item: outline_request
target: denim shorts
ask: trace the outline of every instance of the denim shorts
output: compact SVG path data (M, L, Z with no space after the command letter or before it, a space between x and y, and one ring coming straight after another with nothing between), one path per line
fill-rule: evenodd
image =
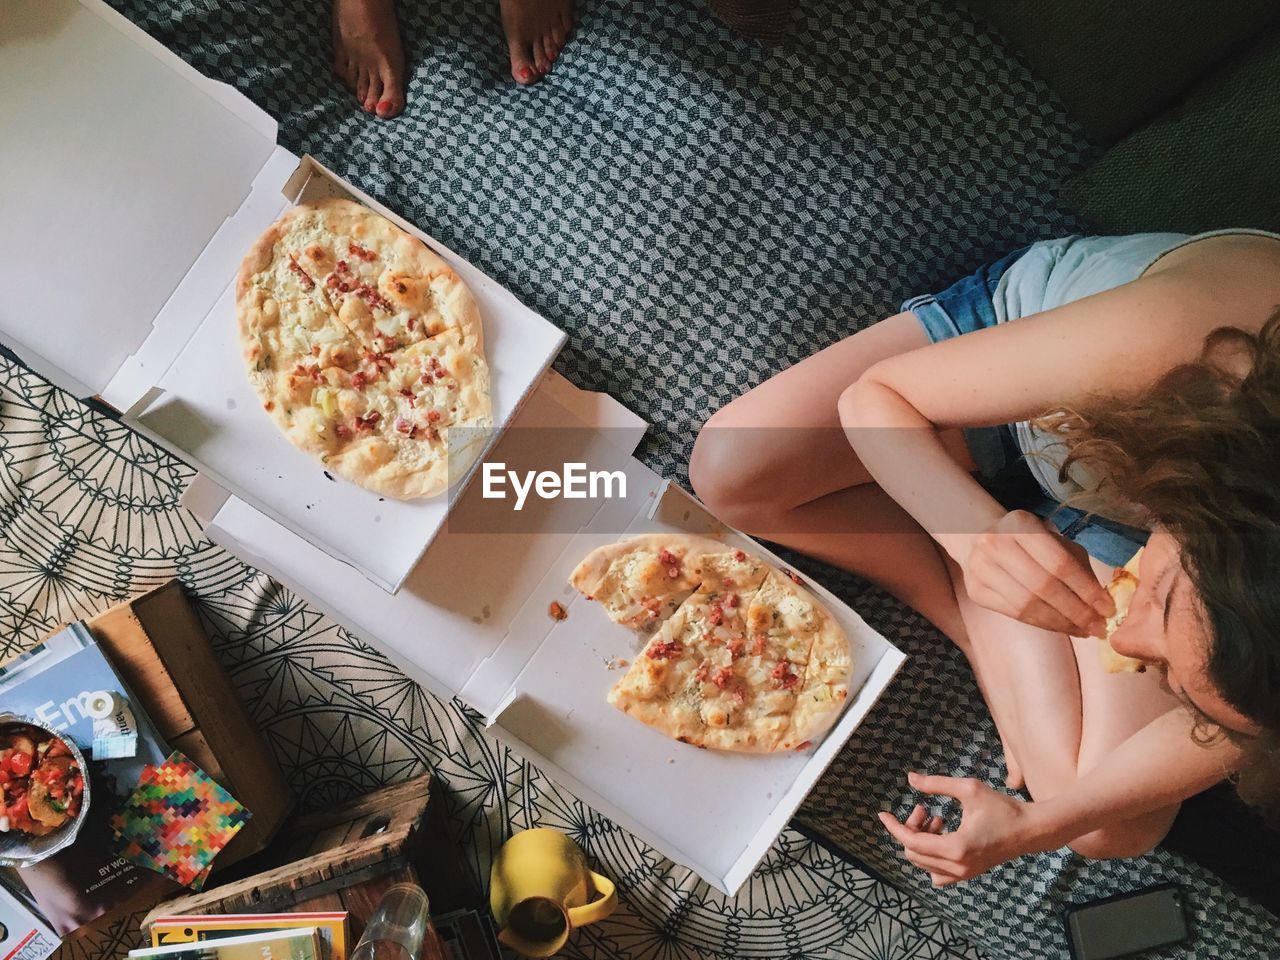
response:
M1111 566L1122 566L1145 544L1150 532L1121 524L1062 504L1041 486L1028 466L1011 424L992 427L967 428L963 431L969 452L978 468L978 480L1007 510L1023 509L1050 520L1063 535L1082 546L1093 557ZM941 292L913 297L902 303L901 311L914 313L932 343L997 325L998 321L991 301L1002 274L1029 248L1023 248L981 268Z

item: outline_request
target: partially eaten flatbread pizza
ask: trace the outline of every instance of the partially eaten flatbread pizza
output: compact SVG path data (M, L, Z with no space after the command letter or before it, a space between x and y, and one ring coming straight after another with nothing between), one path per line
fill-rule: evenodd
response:
M609 702L642 722L679 741L701 747L742 752L771 752L801 747L833 724L848 697L852 663L848 639L827 609L808 590L761 559L708 538L678 535L648 535L600 548L583 560L569 582L590 599L599 600L613 620L651 636L643 651L609 694Z

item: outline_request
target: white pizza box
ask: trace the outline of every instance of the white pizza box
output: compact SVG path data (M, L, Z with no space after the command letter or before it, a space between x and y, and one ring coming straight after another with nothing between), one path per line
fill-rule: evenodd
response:
M632 661L644 644L567 585L568 573L593 548L640 532L677 531L710 535L781 564L782 560L759 544L721 524L689 495L632 457L645 425L610 398L579 390L550 372L488 456L489 462L554 469L570 461L627 475L626 499L530 501L515 533L480 533L467 519L483 497L481 482L467 488L445 528L395 597L387 597L348 568L206 481L192 486L185 502L202 519L208 537L269 574L388 655L408 676L445 698L455 697L484 715L491 733L596 809L727 894L739 890L809 791L866 716L904 661L904 655L825 588L807 583L838 619L853 644L855 665L850 701L833 729L808 749L763 757L698 749L669 739L607 705L607 691L624 673L617 660ZM553 600L566 607L568 618L557 622L547 610Z
M236 91L206 78L99 0L5 0L0 7L0 261L6 293L0 300L0 338L41 373L81 396L98 395L137 427L264 514L394 593L443 524L453 495L412 502L393 501L326 474L321 463L293 447L263 410L244 373L234 314L234 280L242 256L263 230L294 202L332 194L364 203L430 245L465 279L479 302L492 377L495 438L565 343L565 334L467 262L307 156L299 157L276 145L276 122Z

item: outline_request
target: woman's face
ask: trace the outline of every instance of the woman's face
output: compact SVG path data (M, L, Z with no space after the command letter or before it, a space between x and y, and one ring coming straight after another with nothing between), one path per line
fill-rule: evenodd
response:
M1141 559L1138 573L1139 585L1132 600L1127 618L1110 640L1117 653L1140 660L1164 670L1171 690L1212 722L1232 731L1252 735L1259 732L1260 727L1228 704L1208 678L1205 665L1209 644L1208 632L1201 619L1199 604L1190 580L1182 567L1179 546L1170 534L1157 530L1151 537Z

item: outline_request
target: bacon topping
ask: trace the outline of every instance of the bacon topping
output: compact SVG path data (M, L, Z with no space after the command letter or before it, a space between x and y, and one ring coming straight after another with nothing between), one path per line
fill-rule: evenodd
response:
M361 284L357 289L357 295L371 307L377 307L389 313L394 311L394 306L387 300L373 287L367 284Z
M366 262L370 262L377 258L375 253L352 242L350 242L348 249L350 254Z
M428 424L433 425L439 423L443 416L439 410L432 409L426 413L426 417Z
M666 568L669 579L676 579L680 576L681 570L681 558L675 555L665 548L662 548L658 555L658 560L660 564Z
M375 375L384 371L388 371L394 367L395 361L384 352L367 349L362 352L362 358L372 364L375 371Z
M407 399L411 407L416 406L416 397L412 390L405 388L399 391L399 394Z
M372 431L381 418L381 413L375 410L361 417L357 417L355 421L357 428L364 431Z
M694 678L697 682L705 682L709 679L711 666L709 662L704 660L695 671Z
M325 283L328 288L335 290L341 293L348 293L351 289L351 285L341 279L335 274L330 274L326 279Z
M404 434L412 434L413 426L410 421L402 417L398 417L394 422L394 426L397 431Z
M805 586L805 582L793 571L785 567L781 570L788 578L798 585Z
M711 609L708 615L708 621L713 626L717 626L723 623L724 617L724 612L722 607L717 603L712 605Z
M753 655L760 656L765 652L766 638L764 634L758 634L752 638L751 645L751 651Z
M731 667L724 667L715 671L711 677L711 681L718 689L723 690L727 688L734 680L734 673Z
M297 377L307 376L317 383L323 382L323 375L318 365L314 364L306 365L299 363L296 367L294 372Z
M736 593L728 593L724 600L724 606L725 606L731 609L739 607L740 599Z
M736 550L734 554L734 559L739 562L746 562L747 556L744 551L740 550Z
M436 379L443 378L446 374L437 357L431 356L428 360L424 362L424 371L421 377L421 382L425 384L433 383Z
M336 268L339 273L346 274L349 272L349 266L346 260L338 260L336 264Z
M774 679L776 687L789 690L794 688L799 683L799 677L792 672L790 664L784 661L777 664L771 672L771 677Z
M651 659L658 660L670 659L683 653L684 649L683 643L679 640L672 640L668 641L655 641L646 652L647 656Z
M745 638L741 637L735 637L725 643L725 647L730 654L731 658L735 659L742 655L745 645Z
M358 371L352 375L352 387L357 390L362 390L370 380L367 374L361 371Z
M352 432L351 428L344 424L335 424L335 432L339 439L348 439L352 436Z
M298 263L291 254L290 259L289 269L298 275L300 284L304 290L309 291L314 289L315 285L314 281Z

